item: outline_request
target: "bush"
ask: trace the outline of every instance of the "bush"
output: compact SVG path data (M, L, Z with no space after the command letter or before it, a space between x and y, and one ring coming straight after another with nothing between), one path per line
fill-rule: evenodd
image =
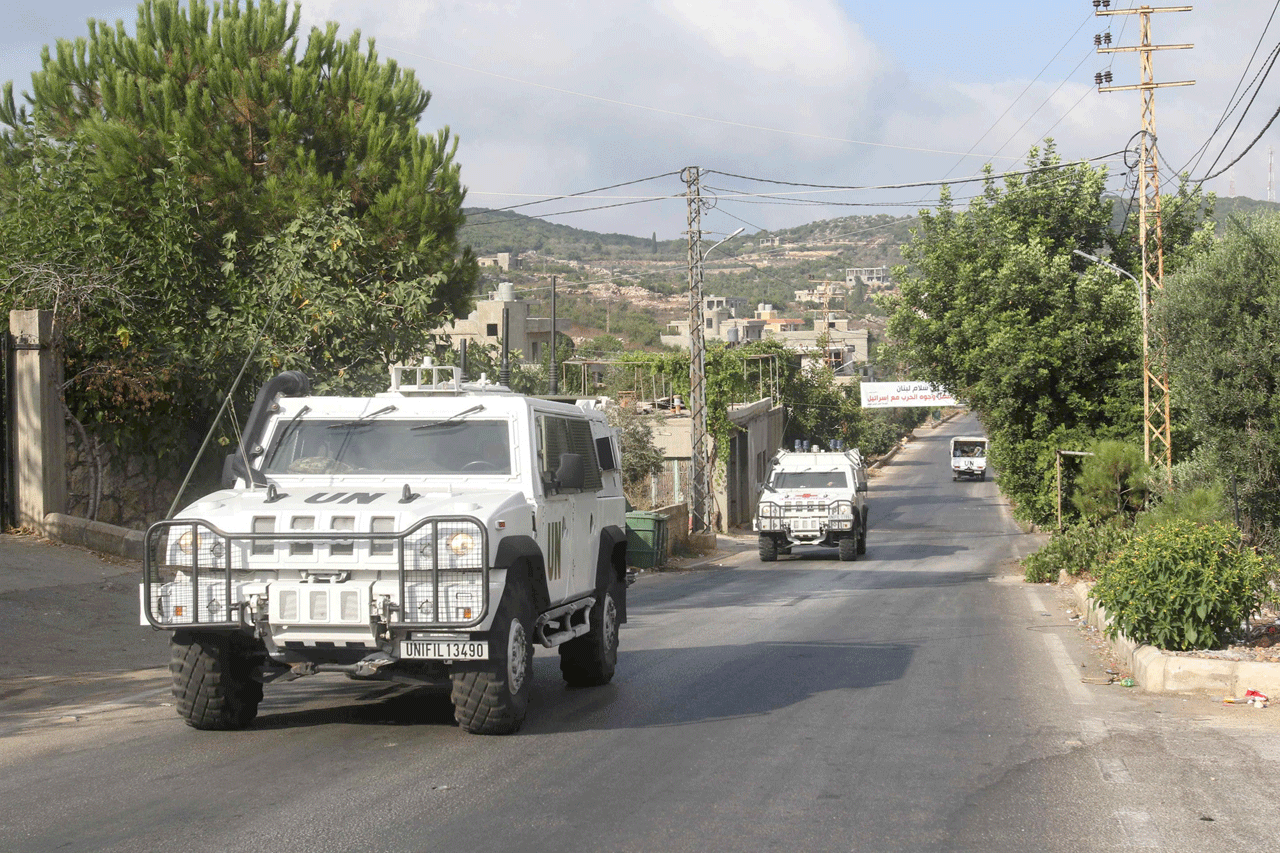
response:
M1107 609L1110 619L1106 632L1112 637L1122 632L1135 641L1170 650L1212 648L1256 611L1269 590L1268 581L1276 569L1274 561L1242 546L1239 529L1221 522L1199 526L1187 521L1178 521L1145 530L1128 542L1102 570L1090 595Z
M1099 523L1116 517L1128 522L1145 506L1147 499L1146 481L1150 467L1144 460L1142 447L1115 440L1102 440L1094 443L1090 449L1094 455L1083 459L1072 502L1082 517Z
M1201 525L1217 522L1226 522L1229 518L1229 511L1221 485L1216 484L1182 491L1176 490L1167 493L1153 506L1136 516L1136 524L1141 530L1163 525L1179 520Z
M1025 580L1031 583L1055 582L1062 570L1071 576L1095 571L1097 567L1106 564L1132 536L1131 530L1110 525L1096 526L1081 523L1067 527L1055 533L1045 546L1022 560Z

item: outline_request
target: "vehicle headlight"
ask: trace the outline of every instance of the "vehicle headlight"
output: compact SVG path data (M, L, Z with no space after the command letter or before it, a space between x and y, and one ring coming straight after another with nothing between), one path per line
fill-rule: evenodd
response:
M197 538L190 529L180 535L176 541L177 548L183 555L190 556L194 550L201 549L207 550L209 554L216 558L221 558L225 552L223 544L220 537L204 534Z
M447 547L457 557L465 557L474 550L476 542L475 538L469 533L464 531L453 533L446 541Z
M778 505L771 503L760 503L758 507L758 512L761 517L774 517L780 514L780 511Z

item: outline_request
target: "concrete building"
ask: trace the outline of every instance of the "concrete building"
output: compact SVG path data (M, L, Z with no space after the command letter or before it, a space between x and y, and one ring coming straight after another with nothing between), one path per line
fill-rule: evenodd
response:
M736 344L768 339L779 340L791 349L799 351L803 367L815 362L822 362L833 368L838 383L850 383L855 378L868 379L873 377L869 348L870 336L866 328L854 328L852 319L832 313L816 318L814 329L805 329L804 319L782 317L773 305L760 303L751 319L727 316L723 309L705 314L704 338ZM689 349L690 341L687 319L668 324L666 333L660 336L662 344Z
M507 252L502 252L494 255L476 258L480 267L496 267L504 271L509 271L513 266L512 254ZM518 260L514 266L519 267Z
M887 266L866 268L846 268L846 285L853 286L859 278L868 285L873 284L885 285L891 283L891 269Z
M464 319L459 319L440 330L449 336L454 347L462 338L474 343L501 345L504 309L509 313L509 347L512 353L520 352L520 363L532 364L541 362L552 339L551 318L531 316L532 305L518 297L512 284L504 282L487 299L477 301L475 310ZM566 335L571 327L569 319L556 318L556 331Z
M730 408L728 416L735 429L727 447L717 447L717 467L723 469L723 475L712 475L714 511L711 521L716 531L725 532L731 528L750 525L758 495L767 473L768 461L781 446L785 425L785 409L770 398L763 398L753 403L736 405ZM664 452L665 472L654 480L654 500L660 503L681 503L690 500L692 449L692 420L687 410L680 413L668 412L653 432L654 445Z

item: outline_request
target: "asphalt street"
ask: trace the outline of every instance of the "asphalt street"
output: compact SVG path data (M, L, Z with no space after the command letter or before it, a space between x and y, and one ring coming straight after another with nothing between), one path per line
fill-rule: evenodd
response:
M539 650L529 722L513 737L468 736L453 724L447 695L321 675L269 687L257 722L246 732L200 733L181 724L166 693L164 637L138 625L129 563L100 562L87 553L7 536L1 546L0 586L6 641L0 665L0 851L509 851L525 850L694 851L1238 851L1273 839L1280 768L1280 709L1257 710L1085 682L1105 665L1069 617L1057 587L1022 583L1015 561L1041 541L1015 526L993 480L953 482L948 469L947 440L980 429L971 418L924 431L871 480L868 553L855 562L841 562L834 551L803 547L771 564L757 561L753 539L725 540L725 552L698 569L644 574L632 589L616 679L604 688L565 689L553 651Z

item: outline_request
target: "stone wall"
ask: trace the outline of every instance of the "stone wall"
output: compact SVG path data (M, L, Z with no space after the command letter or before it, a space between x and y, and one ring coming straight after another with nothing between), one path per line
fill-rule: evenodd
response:
M118 458L104 447L101 453L103 466L99 505L95 520L136 530L145 530L150 523L164 518L186 472L172 470L152 457ZM89 518L94 473L92 463L75 429L70 429L67 451L67 515ZM189 489L182 503L190 503L199 494Z

